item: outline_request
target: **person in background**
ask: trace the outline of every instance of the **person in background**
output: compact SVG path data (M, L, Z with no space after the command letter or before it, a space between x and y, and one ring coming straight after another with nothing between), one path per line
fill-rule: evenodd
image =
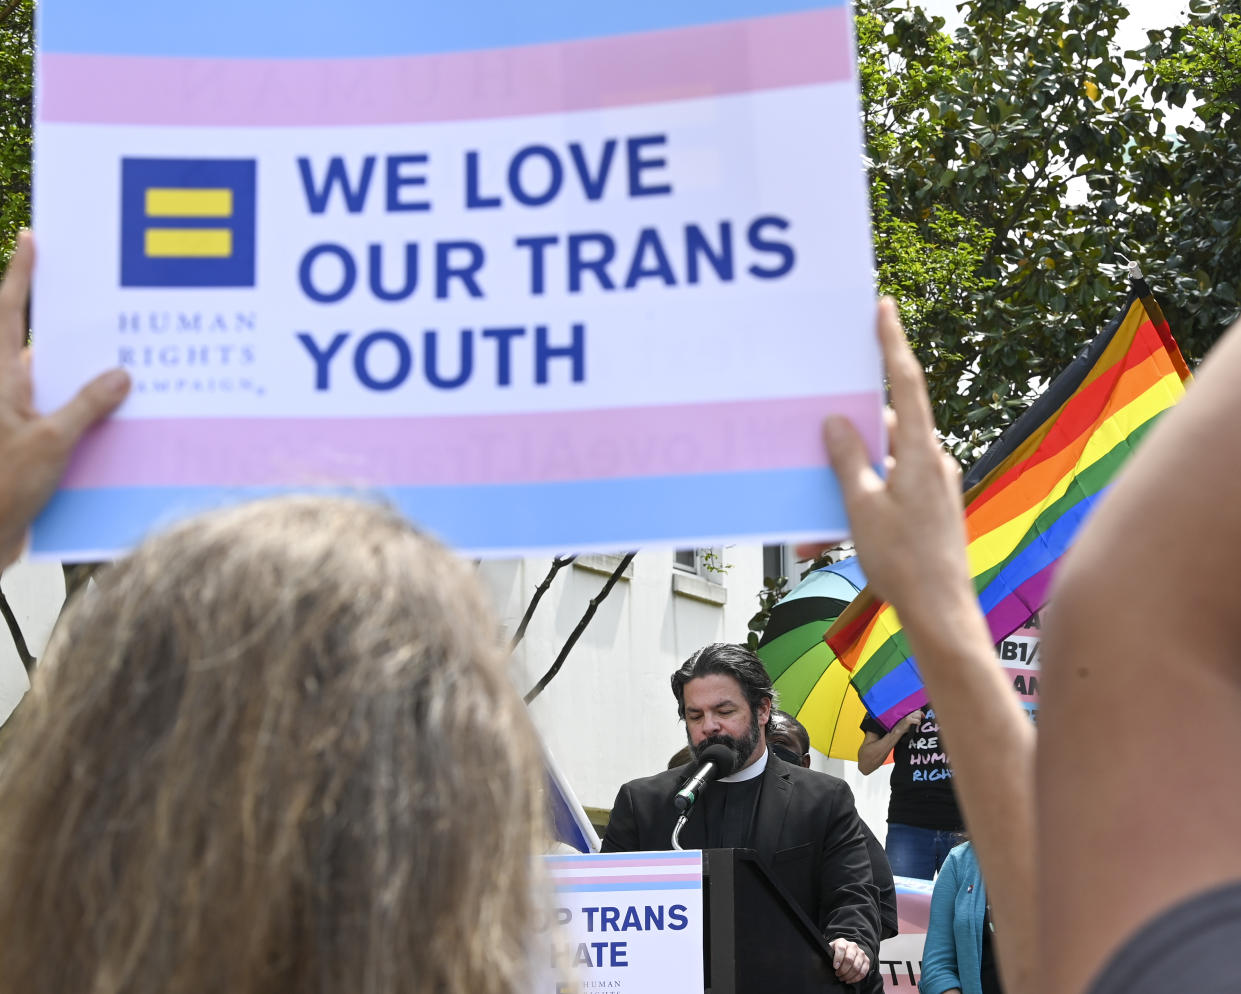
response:
M671 677L672 688L694 757L709 745L723 745L737 758L734 769L711 785L695 805L679 841L686 848L751 848L829 942L838 979L854 984L868 977L878 949L879 922L869 859L851 791L843 781L787 763L772 754L767 745L774 694L770 678L758 657L744 646L716 642L695 652ZM679 815L673 797L694 769L692 765L627 782L619 789L602 845L603 852L658 851L672 849L671 836Z
M894 756L885 847L894 874L931 880L939 870L949 851L957 844L963 825L953 786L953 772L941 738L934 710L929 705L904 717L889 731L868 713L862 722L864 740L858 751L858 766L862 775L869 775L881 767L890 753Z
M992 921L985 887L972 845L967 841L950 852L935 883L923 953L919 991L923 994L1003 994L998 974Z
M886 853L864 820L860 820L860 826L867 847L874 887L874 898L880 921L880 941L894 937L899 933L899 919L895 883ZM768 741L773 754L786 761L807 769L811 767L809 731L796 718L781 710L773 710ZM877 957L868 977L859 982L859 994L882 994L884 988L880 965Z

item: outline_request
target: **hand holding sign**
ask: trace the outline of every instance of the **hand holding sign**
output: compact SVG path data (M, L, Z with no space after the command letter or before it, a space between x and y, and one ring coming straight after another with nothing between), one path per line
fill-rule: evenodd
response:
M0 478L0 570L19 556L27 527L56 488L72 450L87 429L113 411L124 400L129 388L129 376L121 370L111 370L90 381L63 407L41 418L33 408L26 316L34 258L34 242L29 232L22 233L0 289L0 464L5 468Z

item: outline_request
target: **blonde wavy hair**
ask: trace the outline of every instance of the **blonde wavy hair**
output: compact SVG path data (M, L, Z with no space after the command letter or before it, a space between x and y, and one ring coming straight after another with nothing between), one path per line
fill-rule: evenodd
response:
M145 543L67 610L6 741L0 773L0 991L93 994L243 994L284 991L354 994L509 994L530 989L530 928L542 880L534 855L545 838L539 794L543 765L528 715L508 678L498 628L469 568L385 509L345 499L296 498L265 501L199 517Z

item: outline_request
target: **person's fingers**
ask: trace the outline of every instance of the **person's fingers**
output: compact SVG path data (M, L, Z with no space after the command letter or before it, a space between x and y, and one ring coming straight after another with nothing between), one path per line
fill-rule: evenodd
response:
M905 337L895 301L886 297L880 301L877 314L877 328L896 422L890 443L892 450L899 454L903 446L910 442L919 443L935 429L923 370Z
M823 436L832 468L839 482L847 507L851 505L865 493L882 488L882 481L870 464L870 457L864 442L854 426L847 419L834 414L824 421Z
M844 961L845 955L845 948L842 942L837 941L831 944L833 949L833 969L839 971Z
M63 443L66 450L72 449L87 429L114 411L126 397L130 388L130 377L123 369L113 369L98 376L82 387L74 397L59 409L45 419L54 430L54 436Z
M25 344L28 329L26 308L34 262L34 246L32 234L25 230L19 233L16 247L0 285L0 359L6 359L19 353Z

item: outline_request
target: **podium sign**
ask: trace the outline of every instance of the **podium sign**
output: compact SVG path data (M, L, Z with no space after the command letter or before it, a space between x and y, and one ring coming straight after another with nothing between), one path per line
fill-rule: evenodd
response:
M701 851L558 856L545 858L556 894L555 918L549 933L551 980L541 989L549 994L570 994L602 990L680 994L704 989L703 956L703 880Z

